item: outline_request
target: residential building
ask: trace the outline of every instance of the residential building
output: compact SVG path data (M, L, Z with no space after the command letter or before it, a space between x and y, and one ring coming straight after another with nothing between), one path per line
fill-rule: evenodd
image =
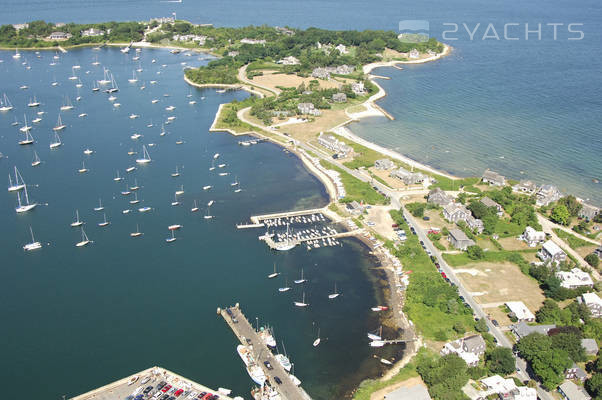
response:
M564 375L565 375L565 379L578 380L582 382L584 382L587 377L587 375L585 371L579 367L574 363L573 363L572 367L569 368L565 370Z
M556 324L546 325L528 325L525 321L521 321L516 324L510 326L510 330L514 333L519 340L524 337L532 333L539 333L544 335L548 335L548 332L552 329L556 328Z
M356 215L360 215L364 212L365 208L365 207L356 201L351 201L353 202L347 203L346 208L351 214Z
M584 388L577 385L571 381L564 381L558 388L558 392L562 395L564 399L569 400L591 400L591 396L586 392Z
M287 65L296 65L300 64L300 61L295 57L291 56L287 56L277 62L278 64Z
M345 45L341 44L338 45L334 48L339 51L340 54L348 54L348 50L347 50Z
M332 135L324 135L322 131L318 137L318 143L324 147L332 151L345 157L352 152L352 148L341 141L337 139Z
M589 355L597 355L599 351L599 347L595 339L591 338L585 338L581 340L581 345L584 349L586 354Z
M254 39L248 38L244 38L240 40L241 45L242 44L250 44L254 45L255 44L259 44L264 45L266 42L266 40L262 39Z
M70 39L72 36L70 33L60 32L56 31L58 32L52 32L49 36L48 38L51 40L55 40L59 41L66 40Z
M537 256L544 262L548 261L552 263L559 263L566 260L566 253L555 243L550 239L543 244L542 248L538 251Z
M374 165L377 170L389 170L395 167L395 164L389 159L378 159L380 160L376 160Z
M503 215L503 207L499 204L488 197L484 197L479 201L487 207L496 207L498 217Z
M395 390L389 393L384 395L384 400L431 400L428 390L423 384L418 384L413 386L407 387L402 387Z
M468 227L472 232L476 232L478 234L482 233L484 229L484 224L482 220L474 217L470 214L466 217L465 221Z
M466 219L471 213L464 205L455 203L451 203L443 207L443 214L444 218L450 222L456 223L460 221L466 221Z
M441 351L441 355L445 355L455 353L465 361L467 365L472 367L477 365L479 361L479 357L484 354L486 345L481 335L474 335L446 343Z
M321 115L321 113L319 110L315 108L313 103L299 103L298 105L298 109L301 114L303 114L317 116Z
M535 247L539 244L544 242L546 238L546 234L542 231L536 231L533 227L527 226L521 238L527 243L529 247Z
M534 194L537 190L537 185L533 182L529 180L521 180L520 182L512 187L513 191L525 194L530 195Z
M415 59L419 58L420 54L417 49L412 49L409 53L408 55L410 59Z
M348 75L354 72L354 68L355 67L347 65L343 64L345 65L338 66L335 68L334 73L342 75Z
M482 177L482 181L486 183L490 183L491 185L498 186L504 186L506 185L506 181L505 177L495 172L488 169L483 173Z
M591 317L598 318L602 317L602 299L595 293L583 293L577 300L577 301L586 305L590 311Z
M582 208L577 215L581 218L585 219L586 221L590 221L592 220L599 214L600 210L599 208L592 205L586 203L582 203Z
M480 393L481 397L484 398L497 393L499 399L510 400L537 400L537 393L535 388L530 388L523 386L517 387L513 378L505 379L498 375L495 375L490 377L481 379L481 382L485 388L484 392Z
M94 37L103 36L105 33L105 31L94 28L92 28L85 30L81 31L81 36L84 37Z
M14 24L12 25L15 29L16 31L20 31L21 30L29 27L29 24L27 23L22 23L18 24Z
M476 244L472 239L468 238L464 232L458 229L451 229L449 232L448 239L451 244L456 248L461 250L465 250L469 247Z
M586 286L589 287L593 287L593 281L588 273L578 268L574 268L569 271L560 271L556 272L556 277L561 281L560 285L565 288L572 289L578 288Z
M237 51L229 51L228 54L229 57L235 57L239 55L240 53Z
M367 94L367 91L366 90L363 82L355 82L351 84L352 91L357 95L363 95Z
M156 22L160 24L170 24L175 22L175 18L173 17L161 17L159 18L153 18L149 21L152 23L152 22Z
M315 68L312 72L312 77L322 79L329 79L330 77L330 72L328 69L321 67L317 67L319 68Z
M541 186L537 192L536 197L536 205L541 206L546 206L558 200L563 197L561 193L557 187L553 185L546 184L546 185Z
M440 206L445 206L450 204L453 200L453 199L446 194L441 188L435 188L429 192L427 202L430 203L436 204Z
M275 27L275 30L282 34L289 36L291 36L295 34L296 33L292 30L284 27Z
M421 173L411 172L402 167L399 168L391 172L390 176L397 178L403 181L407 185L422 183L426 179L425 175Z
M535 321L535 316L526 306L522 301L510 301L505 303L510 311L510 316L516 317L518 321L522 321L531 322Z
M347 102L347 98L346 94L341 92L342 93L336 93L332 95L332 100L335 102L339 103L343 103Z

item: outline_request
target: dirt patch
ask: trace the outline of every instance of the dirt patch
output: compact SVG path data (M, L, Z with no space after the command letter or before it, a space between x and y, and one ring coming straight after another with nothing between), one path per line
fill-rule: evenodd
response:
M277 87L298 88L303 82L307 88L309 82L316 79L310 77L306 78L300 77L294 74L290 74L276 73L278 71L264 70L262 75L253 77L252 81L260 85L276 89ZM318 79L319 84L321 89L328 89L341 87L340 86L344 83L333 80L326 80Z
M455 224L447 222L444 218L440 215L441 211L436 209L431 209L429 210L425 210L424 215L430 218L430 220L426 221L422 219L418 219L417 221L421 227L427 229L432 227L436 227L441 229L446 226L449 230L454 228Z
M412 387L418 385L424 385L424 383L420 377L413 377L401 382L400 382L379 390L371 394L370 400L383 400L385 395L393 391L403 387Z
M475 300L481 304L492 303L497 303L509 301L523 301L526 306L533 312L539 309L543 303L544 297L536 281L533 279L524 275L516 265L508 262L500 263L483 262L481 263L472 263L454 271L470 270L473 273L461 273L457 275L469 292L478 292L483 293L479 296L475 296ZM492 309L487 309L488 313Z
M375 225L370 227L382 235L389 239L394 239L397 237L392 227L393 221L389 213L391 207L387 206L371 206L371 208L367 210L368 214L364 221L366 222L370 221L375 223Z
M343 109L339 110L322 110L322 115L318 117L310 117L314 119L306 123L283 126L280 131L284 133L285 132L297 139L307 142L313 139L315 139L320 132L326 132L334 127L343 123L349 120Z
M598 246L593 245L591 246L586 246L580 247L574 250L582 257L584 257L593 252L597 247Z
M519 240L515 237L505 237L507 238L502 238L498 239L498 241L502 246L504 250L512 251L521 250L526 250L531 248L523 241Z

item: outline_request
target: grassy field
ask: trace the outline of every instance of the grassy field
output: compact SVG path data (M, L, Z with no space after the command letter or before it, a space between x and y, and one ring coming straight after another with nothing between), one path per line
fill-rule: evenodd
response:
M342 182L346 192L346 196L343 200L343 202L347 202L356 201L371 204L387 204L387 198L374 190L369 183L361 181L347 173L333 164L323 160L320 160L320 164L325 168L339 172Z
M416 367L414 363L410 362L405 367L401 369L399 373L389 380L383 381L372 379L363 381L355 393L353 397L354 400L370 400L370 398L373 393L386 387L394 385L413 377L417 377Z
M554 228L553 230L556 234L559 237L569 245L572 249L576 249L587 246L592 246L593 244L577 237L563 230L558 228Z
M481 262L501 263L507 261L517 264L521 269L528 268L528 264L523 255L528 255L537 251L536 249L528 249L530 250L516 251L490 251L484 252L484 258L477 260L471 259L466 252L455 254L443 254L443 257L448 264L453 267L459 267L470 263ZM528 271L522 271L526 273Z

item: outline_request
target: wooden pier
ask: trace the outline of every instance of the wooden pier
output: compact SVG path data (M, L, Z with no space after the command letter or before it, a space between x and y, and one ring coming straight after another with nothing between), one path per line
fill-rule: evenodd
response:
M353 236L357 235L363 232L362 228L352 231L329 234L319 236L302 238L290 238L289 243L297 245L302 243L316 240L329 239L335 239ZM281 242L276 242L269 236L264 235L259 237L259 239L265 241L271 249L276 249Z
M326 216L326 208L320 208L318 209L314 209L294 211L285 212L252 216L250 218L252 222L256 224L260 223L265 220L290 217L308 215L321 213Z
M283 400L311 400L311 398L300 386L296 386L286 371L274 356L271 351L249 322L240 309L240 306L237 304L229 309L232 313L231 317L225 309L218 308L218 312L224 319L238 339L240 343L250 348L257 365L261 367L270 384L281 396ZM272 367L269 371L264 362L268 360ZM280 379L282 383L278 384L275 380L276 376Z
M244 224L238 224L236 225L237 229L241 229L256 228L264 227L266 225L262 223L256 223L246 224L242 223Z

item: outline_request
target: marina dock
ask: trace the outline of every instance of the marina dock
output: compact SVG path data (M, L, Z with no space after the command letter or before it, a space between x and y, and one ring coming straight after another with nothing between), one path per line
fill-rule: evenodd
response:
M325 214L326 211L323 207L318 209L314 209L294 211L276 213L253 216L249 217L253 223L257 224L261 223L266 220L273 219L283 218L316 214Z
M329 239L335 239L347 237L354 236L363 232L363 230L359 229L355 230L346 232L341 232L332 234L328 234L319 236L311 236L302 238L289 239L288 243L298 245L305 242L326 240ZM268 235L264 235L259 237L259 239L265 241L268 246L272 249L278 249L279 242L274 241L272 237Z
M239 305L237 304L229 309L233 315L231 317L225 309L218 308L218 312L223 318L241 343L251 349L255 361L262 369L271 386L278 392L283 400L311 400L311 398L300 386L296 386L290 376L272 353L242 312ZM271 364L272 369L268 369L264 363L267 361ZM278 377L281 382L279 385L274 378Z

